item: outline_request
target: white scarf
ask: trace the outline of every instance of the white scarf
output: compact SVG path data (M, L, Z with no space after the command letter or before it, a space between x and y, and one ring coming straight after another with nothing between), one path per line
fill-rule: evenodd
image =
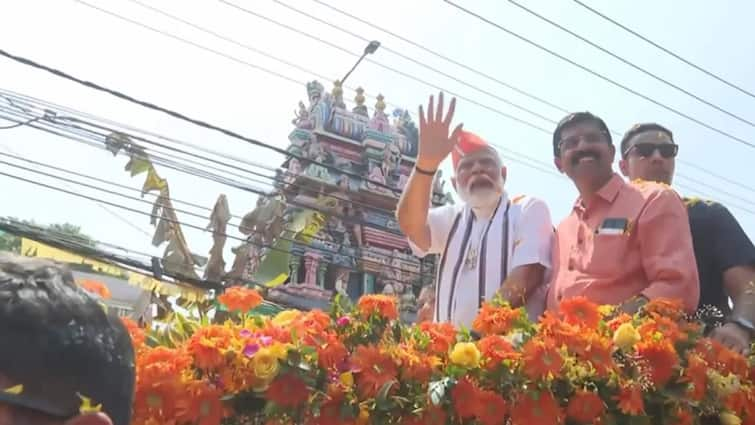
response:
M451 322L457 325L461 322L469 322L460 316L455 307L457 302L475 303L474 309L477 310L484 300L491 300L510 271L511 234L510 203L505 192L500 199L494 213L479 239L471 239L471 232L476 218L469 206L465 206L457 215L448 237L445 248L440 258L440 264L438 268L434 322ZM470 244L479 243L477 263L473 275L477 277L473 281L462 281L458 278L462 275ZM462 323L469 327L472 323ZM467 310L472 306L465 305Z

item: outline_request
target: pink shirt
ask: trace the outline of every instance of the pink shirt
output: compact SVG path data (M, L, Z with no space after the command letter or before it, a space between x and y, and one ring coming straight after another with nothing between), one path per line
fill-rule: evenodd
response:
M620 304L640 294L650 299L662 297L680 299L690 312L697 308L700 292L698 275L686 208L678 194L666 185L648 182L627 183L615 173L610 181L585 205L579 198L570 215L561 222L557 229L553 253L553 275L548 295L548 309L557 309L560 300L577 296L584 296L599 304Z

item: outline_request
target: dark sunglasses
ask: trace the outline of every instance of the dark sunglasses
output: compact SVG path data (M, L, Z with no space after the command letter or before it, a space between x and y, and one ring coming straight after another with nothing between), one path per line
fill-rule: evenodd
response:
M650 143L639 143L630 147L623 155L626 156L633 152L636 152L637 156L644 157L649 157L653 155L656 150L657 150L663 158L671 158L676 156L678 152L678 145L666 143L662 144Z

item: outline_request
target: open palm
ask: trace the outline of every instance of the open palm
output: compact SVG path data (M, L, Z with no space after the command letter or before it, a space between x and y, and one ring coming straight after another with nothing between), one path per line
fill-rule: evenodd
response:
M417 164L423 168L437 169L439 165L452 151L464 124L460 124L449 134L450 125L454 115L456 99L452 99L449 105L447 113L444 118L444 104L443 93L441 92L438 98L437 108L435 105L433 96L430 96L426 116L422 106L419 107L420 125L418 153Z

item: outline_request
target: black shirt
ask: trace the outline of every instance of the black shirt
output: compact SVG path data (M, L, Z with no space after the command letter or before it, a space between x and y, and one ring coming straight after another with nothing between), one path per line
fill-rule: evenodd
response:
M701 290L699 307L710 305L717 307L725 316L731 312L723 281L723 273L731 267L751 265L755 266L755 247L739 224L727 208L716 202L691 198L684 198L685 204L687 205Z

